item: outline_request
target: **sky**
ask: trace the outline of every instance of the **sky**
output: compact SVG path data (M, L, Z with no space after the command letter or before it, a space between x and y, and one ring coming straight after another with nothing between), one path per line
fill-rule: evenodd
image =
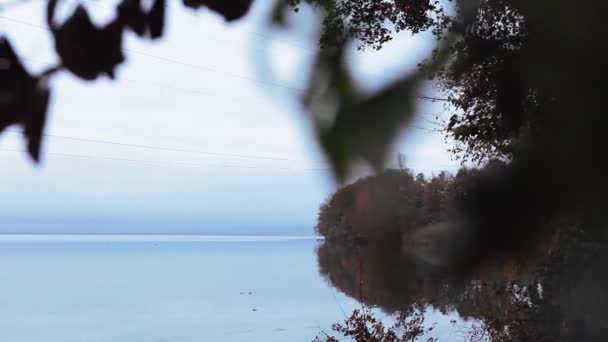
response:
M59 74L51 83L53 91L41 165L34 165L23 152L24 144L18 132L10 131L0 135L0 187L0 233L132 233L193 234L311 234L320 203L337 189L324 156L315 140L314 130L298 99L304 88L317 47L317 19L307 8L290 15L287 28L280 30L267 27L271 1L256 1L245 19L228 24L218 15L206 10L193 11L182 7L178 1L170 1L165 36L159 41L143 41L129 33L124 42L127 61L119 66L116 81L104 78L86 83L66 73ZM405 32L379 51L349 50L348 58L354 79L363 90L373 92L415 68L415 64L430 53L434 39L428 35L412 36ZM49 33L44 27L42 1L30 1L0 12L0 32L5 32L30 71L39 71L56 61ZM393 154L404 152L411 169L429 175L433 172L457 169L441 133L428 131L435 127L427 121L442 115L440 106L421 100L413 127L403 131L393 148ZM114 1L86 1L95 22L100 24L112 17ZM75 1L65 1L63 13L69 13ZM363 168L356 176L370 172Z

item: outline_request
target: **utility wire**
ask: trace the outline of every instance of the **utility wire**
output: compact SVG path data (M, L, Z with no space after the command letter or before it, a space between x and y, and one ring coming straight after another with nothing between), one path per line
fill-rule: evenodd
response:
M428 123L433 125L437 127L439 127L440 130L445 128L444 122L443 124L442 122L436 120L432 120L428 119L423 116L420 116L421 119Z
M298 88L278 83L270 82L247 76L235 74L231 73L208 66L190 63L171 58L166 57L126 48L122 48L126 51L156 59L162 61L198 69L209 70L219 73L222 73L229 76L237 78L244 79L257 83L264 84L287 89L303 94L307 92L305 89ZM33 27L47 31L50 31L47 27L16 19L0 15L0 19L17 23ZM448 99L422 95L415 96L420 99L429 100L433 102L440 101L448 101ZM203 92L198 90L191 90L197 92Z
M306 90L289 86L283 84L261 80L256 78L231 73L208 66L189 63L174 59L156 55L132 49L124 48L125 51L145 56L162 61L176 64L193 68L205 70L209 70L213 72L221 73L233 77L248 80L257 83L269 85L274 87L278 87L283 88L305 94Z
M271 86L283 88L305 94L306 90L289 86L287 85L271 82L247 76L235 74L209 66L190 63L171 58L156 55L141 51L130 49L123 47L123 50L129 52L145 56L151 58L166 62L198 69L210 71L227 75L231 77L243 79L256 83L269 85ZM11 18L4 16L0 16L0 19L21 24L48 31L50 31L49 28L43 26L20 20Z
M441 130L437 129L432 129L419 126L415 125L411 125L407 126L408 130L409 128L416 129L431 132L441 132Z
M42 136L59 138L68 140L89 142L106 144L147 149L160 150L178 152L208 155L220 157L231 157L251 159L255 159L279 161L302 161L304 160L293 159L282 157L273 157L254 155L231 154L227 153L213 152L183 149L149 145L127 143L90 138L86 138L52 134L44 134ZM431 132L436 132L436 130L427 129L422 127L412 126L410 127ZM11 129L6 129L5 131L20 133L23 131ZM328 170L324 168L313 168L310 170Z
M172 161L161 161L149 160L135 159L111 157L95 156L79 154L48 152L44 154L67 157L97 160L117 161L139 163L172 165L195 166L201 167L202 166L233 168L261 169L272 170L310 171L327 171L330 169L318 168L274 168L250 166L229 164L207 164ZM27 153L26 150L0 148L0 151L11 152Z
M279 161L303 161L301 160L282 157L274 157L254 155L233 154L227 153L213 152L174 148L150 145L136 144L105 140L93 138L87 138L70 136L51 134L44 134L42 136L60 138L70 140L89 142L107 144L130 147L178 152L227 157L232 157L252 159L272 160ZM13 129L7 129L4 131L22 133L22 131Z
M190 153L219 156L223 156L243 158L273 160L296 161L288 158L282 158L233 154L199 151L147 145L133 144L97 139L86 138L67 136L44 134L46 136L52 136L65 139L91 142L133 147L151 149ZM219 71L211 67L193 64L173 59L125 48L126 51L132 52L167 62L200 69ZM304 92L305 90L274 83L262 81L257 79L241 75L231 74L227 73L227 75L244 79L260 83L265 83L284 88L300 92ZM0 15L0 19L18 23L48 31L46 27L15 19ZM199 93L211 96L215 96L213 93L192 89L174 87L162 85L168 88L174 89L178 91L187 92L187 91ZM432 129L411 125L408 127L429 132L438 132L438 129ZM418 96L418 98L431 100L434 101L441 100L445 101L446 99L424 96ZM127 81L135 82L148 83L131 79Z

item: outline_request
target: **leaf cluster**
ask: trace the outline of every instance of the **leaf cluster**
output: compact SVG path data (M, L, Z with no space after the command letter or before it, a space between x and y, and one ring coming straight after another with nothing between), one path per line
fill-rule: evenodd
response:
M0 35L0 132L12 125L19 125L23 127L23 134L27 141L27 151L34 161L39 162L43 134L51 91L48 86L49 80L56 72L67 71L84 81L92 81L103 75L114 78L116 67L125 61L124 50L122 43L124 33L129 30L142 38L159 39L164 33L166 4L166 0L154 0L150 8L144 8L142 0L123 0L116 6L115 17L107 23L99 26L92 21L88 11L83 5L79 4L64 22L59 23L54 18L61 0L46 0L46 20L54 42L54 46L60 62L50 67L39 75L33 75L26 70L7 37ZM234 1L230 2L209 0L184 0L183 5L192 8L206 7L223 15L226 20L235 20L245 15L251 4L251 0Z

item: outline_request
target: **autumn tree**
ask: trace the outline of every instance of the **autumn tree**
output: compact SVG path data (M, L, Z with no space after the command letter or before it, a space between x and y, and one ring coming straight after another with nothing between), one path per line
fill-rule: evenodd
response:
M482 162L497 158L512 158L520 136L531 133L542 101L534 89L520 80L508 76L520 63L519 55L528 35L525 19L507 0L482 0L471 20L464 17L463 7L471 6L468 1L460 0L447 2L418 0L374 2L353 0L327 3L319 0L306 1L327 10L320 40L321 47L337 46L354 39L359 49L380 49L392 40L395 34L405 31L417 34L430 30L438 41L444 41L449 35L454 37L449 43L450 54L444 65L427 71L437 86L438 95L430 96L426 99L444 103L446 111L452 113L445 129L447 136L456 142L453 152L461 159ZM430 64L421 60L420 67L424 70Z

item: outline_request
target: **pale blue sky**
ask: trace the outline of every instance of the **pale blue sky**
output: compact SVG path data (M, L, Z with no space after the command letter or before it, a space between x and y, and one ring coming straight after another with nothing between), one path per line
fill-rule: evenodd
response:
M53 80L54 91L47 130L42 165L34 166L21 151L24 144L17 133L9 132L0 136L0 187L0 232L102 232L252 234L306 234L311 232L320 202L336 189L330 173L313 169L327 167L324 158L315 142L312 128L298 101L299 89L303 89L316 46L315 17L305 10L291 18L292 25L284 32L269 32L265 26L270 1L258 1L246 19L226 25L221 17L205 10L196 12L185 9L176 1L171 1L165 38L157 42L142 41L129 34L125 42L128 61L119 68L117 81L100 80L87 84L65 73ZM427 36L413 38L405 32L379 52L358 52L353 48L349 56L355 78L363 88L372 91L415 67L416 63L430 51L433 40ZM0 32L6 32L31 70L40 70L55 60L48 33L43 27L42 2L33 1L0 13ZM454 168L441 134L411 128L401 135L393 150L406 152L411 168L427 173ZM150 149L66 139L72 137L213 153L209 154ZM99 23L111 15L114 1L90 1L90 5ZM422 103L418 112L431 119L442 107ZM261 60L269 63L279 79L271 79L258 68ZM433 128L428 122L418 119L415 126Z

